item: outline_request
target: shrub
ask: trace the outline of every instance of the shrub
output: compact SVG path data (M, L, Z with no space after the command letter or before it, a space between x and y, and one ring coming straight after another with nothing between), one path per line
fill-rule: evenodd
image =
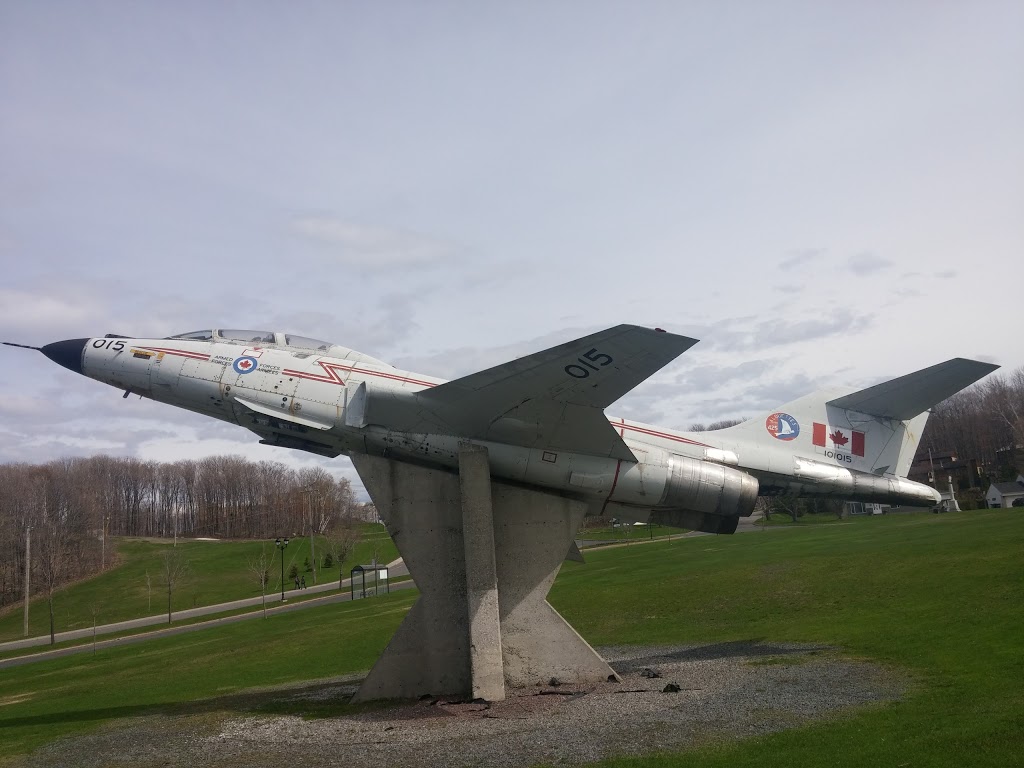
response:
M291 580L295 580L298 576L299 572L297 566L293 564L288 572L288 578Z
M329 568L333 567L333 557L329 552L325 557L323 561L323 568Z

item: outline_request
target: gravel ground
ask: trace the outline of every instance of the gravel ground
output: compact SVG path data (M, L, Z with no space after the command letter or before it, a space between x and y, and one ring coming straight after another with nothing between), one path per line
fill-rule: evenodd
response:
M611 756L683 749L713 739L746 737L791 727L842 709L900 698L907 681L870 663L837 657L832 649L801 644L729 643L705 646L599 648L623 680L590 686L557 685L517 691L505 701L494 704L432 700L377 709L350 716L306 720L295 716L244 715L222 711L180 716L156 715L118 721L97 732L52 743L21 763L26 766L275 766L291 764L426 768L468 766L520 767L539 763L580 764ZM357 686L350 680L280 692L279 699L346 700ZM664 692L670 682L680 690Z

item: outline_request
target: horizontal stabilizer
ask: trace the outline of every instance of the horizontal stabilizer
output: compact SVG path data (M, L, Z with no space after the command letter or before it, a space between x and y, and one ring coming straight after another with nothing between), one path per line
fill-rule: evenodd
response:
M975 382L999 367L998 365L960 358L956 358L867 388L829 401L828 405L873 416L906 421L911 419Z
M457 435L509 443L533 448L556 449L629 460L636 459L603 414L604 409L695 344L695 339L631 325L621 325L416 393L420 402L445 420Z

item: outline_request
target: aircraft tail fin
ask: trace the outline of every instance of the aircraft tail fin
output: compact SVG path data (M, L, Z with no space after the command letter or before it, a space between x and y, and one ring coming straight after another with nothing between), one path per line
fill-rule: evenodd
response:
M788 474L793 461L836 463L849 469L881 476L906 477L921 439L931 408L996 369L997 365L958 358L848 394L838 396L836 391L819 391L778 407L775 411L721 432L722 444L726 448L731 436L747 441L753 438L761 445L771 445L780 467Z

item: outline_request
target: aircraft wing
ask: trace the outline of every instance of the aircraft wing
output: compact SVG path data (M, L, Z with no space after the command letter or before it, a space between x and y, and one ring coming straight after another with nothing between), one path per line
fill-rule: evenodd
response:
M696 343L695 339L631 325L620 325L441 385L417 394L418 399L446 422L453 432L462 436L556 451L561 450L633 461L636 459L602 412L608 406Z
M847 409L870 415L899 420L910 420L997 369L999 365L960 358L956 358L867 388L829 401L828 405Z

